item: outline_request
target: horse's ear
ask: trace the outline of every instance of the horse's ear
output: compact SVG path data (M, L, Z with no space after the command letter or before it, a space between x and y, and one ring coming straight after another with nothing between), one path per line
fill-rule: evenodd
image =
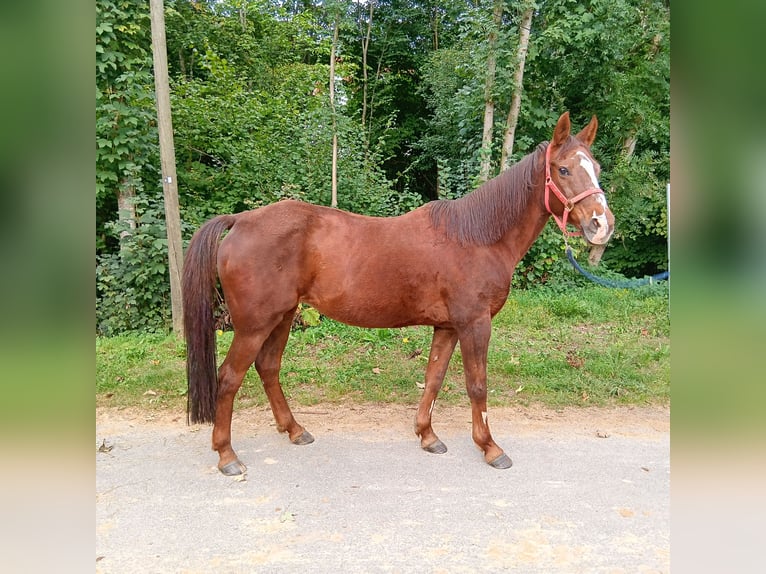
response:
M569 112L567 111L562 114L559 119L554 130L553 137L551 144L554 148L561 146L566 141L570 134L571 125L570 123Z
M596 115L593 115L590 123L577 134L576 138L590 147L595 139L596 134L598 126L598 121Z

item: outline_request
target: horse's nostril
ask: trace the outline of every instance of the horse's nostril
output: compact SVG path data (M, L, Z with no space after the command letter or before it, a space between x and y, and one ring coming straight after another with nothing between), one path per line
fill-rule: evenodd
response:
M592 217L592 225L595 229L599 229L601 227L601 223L599 219L599 218L594 217L593 219Z

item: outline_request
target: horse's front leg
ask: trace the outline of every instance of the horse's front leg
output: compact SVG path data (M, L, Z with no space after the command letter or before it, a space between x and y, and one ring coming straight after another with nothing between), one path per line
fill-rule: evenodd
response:
M432 453L441 454L447 451L446 447L433 431L431 421L433 408L457 342L457 334L454 330L435 327L425 377L425 388L418 407L415 420L415 434L421 438L421 447L425 450Z
M496 468L504 469L512 466L512 461L495 442L489 430L487 410L487 360L491 326L490 317L475 322L460 331L459 338L464 368L467 392L471 402L472 412L472 436L474 441L482 451L486 462Z

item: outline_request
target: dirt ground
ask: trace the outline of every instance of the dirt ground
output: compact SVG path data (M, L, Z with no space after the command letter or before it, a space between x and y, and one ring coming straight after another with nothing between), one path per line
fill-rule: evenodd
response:
M540 405L492 408L489 412L491 429L512 425L514 434L528 434L573 432L577 434L608 434L615 433L625 436L640 436L670 432L670 407L662 406L568 407L556 409ZM312 432L332 431L369 432L403 429L411 430L416 410L415 406L387 404L328 404L294 408L293 412L297 420ZM96 424L106 433L112 424L120 427L146 424L177 427L185 424L186 413L173 411L148 411L134 408L124 409L103 407L96 410ZM435 432L459 432L470 427L471 417L469 406L442 406L437 405L432 416ZM272 414L268 406L235 410L233 418L236 433L243 432L250 434L256 430L275 426Z

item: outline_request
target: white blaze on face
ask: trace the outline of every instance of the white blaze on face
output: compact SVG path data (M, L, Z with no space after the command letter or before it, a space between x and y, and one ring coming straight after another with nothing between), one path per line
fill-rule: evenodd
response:
M584 152L578 150L577 154L580 158L580 164L590 177L594 188L600 189L600 185L598 181L593 163ZM595 195L595 197L600 204L606 209L607 205L603 192Z
M594 210L591 218L598 223L599 227L597 233L593 236L592 241L598 243L605 239L609 229L606 213L607 204L605 196L603 192L594 194L594 196L603 209L600 215ZM583 151L578 151L577 154L580 158L580 165L589 175L594 188L600 189L600 185L597 178L594 165L591 159Z
M577 154L580 158L580 164L586 171L589 175L592 181L594 188L599 188L599 183L596 175L594 166L592 162L584 152L578 150Z

